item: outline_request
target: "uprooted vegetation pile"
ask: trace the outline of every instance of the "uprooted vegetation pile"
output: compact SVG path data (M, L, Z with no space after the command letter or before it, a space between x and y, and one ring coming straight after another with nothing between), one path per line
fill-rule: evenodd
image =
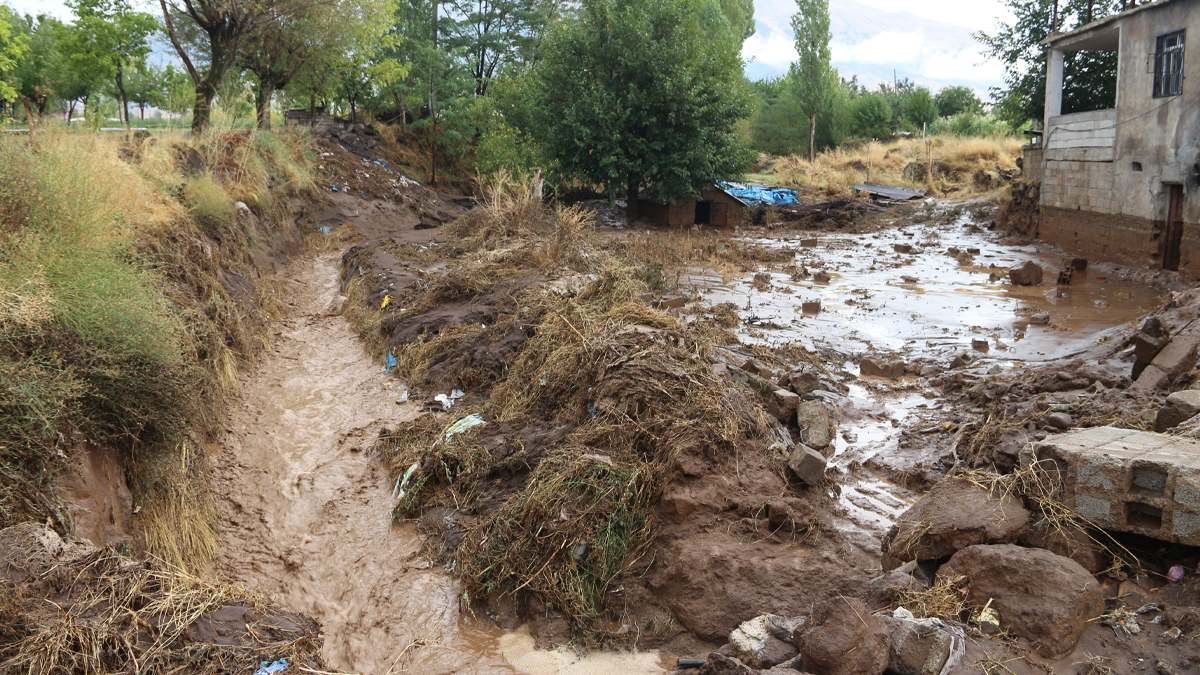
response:
M0 671L32 673L97 673L142 672L207 673L251 672L261 663L285 659L294 666L322 670L320 629L313 619L284 611L255 594L226 585L210 582L182 571L124 557L110 548L99 548L84 540L63 539L48 526L27 522L0 531Z
M202 439L217 428L214 413L223 391L236 384L236 364L262 350L267 323L283 308L273 286L272 272L304 243L291 224L293 202L311 193L308 152L300 140L279 135L217 134L196 145L141 135L127 141L78 134L41 135L39 153L17 139L0 139L0 456L0 526L50 518L64 535L73 517L53 486L90 447L115 452L138 510L141 535L128 540L179 566L205 566L215 545L214 516L204 486Z
M383 331L402 378L425 399L440 391L467 390L448 415L428 414L384 434L378 445L398 480L396 517L419 519L429 555L455 561L469 595L476 601L503 594L526 595L567 618L577 637L592 644L630 642L638 636L620 628L620 596L614 582L646 557L654 539L659 501L684 454L733 462L735 457L783 475L783 459L765 451L771 427L753 396L713 369L715 348L732 340L716 321L683 322L654 299L673 258L687 254L663 243L598 242L581 210L543 207L520 189L507 188L448 228L449 242L435 252L414 250L412 287L364 290L369 275L357 272L381 244L353 248L344 258L351 281L349 310L366 333ZM745 248L736 252L698 239L694 246L743 265L760 254L775 259L779 252ZM389 311L353 309L365 296L375 308L386 291ZM443 404L430 400L423 406L440 412ZM462 419L484 422L469 428Z

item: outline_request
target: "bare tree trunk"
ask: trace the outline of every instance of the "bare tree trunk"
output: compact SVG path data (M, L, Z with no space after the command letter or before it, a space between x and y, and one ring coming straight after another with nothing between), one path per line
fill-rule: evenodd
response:
M217 84L214 70L196 85L196 98L193 110L192 130L193 136L198 136L203 134L208 130L210 123L211 106L217 90Z
M40 152L35 133L35 125L29 99L26 97L22 97L22 102L26 112L29 131L32 149L35 153Z
M640 177L631 173L628 179L626 196L627 200L626 216L629 224L632 224L639 218L638 197L640 190Z
M128 133L130 128L128 102L127 95L123 83L123 71L119 66L116 75L116 83L121 99L123 118L125 128Z
M810 163L815 162L815 133L816 113L812 113L810 116Z
M257 120L257 129L267 131L271 130L271 120L270 107L274 92L274 85L268 82L260 83L257 92L256 100Z

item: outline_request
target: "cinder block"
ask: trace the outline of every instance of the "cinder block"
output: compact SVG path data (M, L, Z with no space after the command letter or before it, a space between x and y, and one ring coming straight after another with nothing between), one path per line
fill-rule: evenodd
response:
M1036 457L1040 468L1057 474L1063 483L1065 502L1081 516L1101 528L1138 534L1192 546L1200 545L1200 442L1156 433L1106 427L1097 427L1060 435L1036 445L1027 461Z

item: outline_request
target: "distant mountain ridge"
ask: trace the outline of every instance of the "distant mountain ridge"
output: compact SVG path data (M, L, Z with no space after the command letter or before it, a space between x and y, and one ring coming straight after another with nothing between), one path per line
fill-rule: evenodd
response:
M972 30L960 25L923 18L904 11L884 11L850 0L830 0L833 62L843 77L858 76L859 82L871 86L897 78L906 78L935 89L949 85L966 85L985 95L987 88L1002 83L1003 67L998 62L985 60L980 51L980 45L972 36ZM784 74L795 56L789 19L796 10L795 0L755 0L756 34L745 43L743 55L754 60L747 67L747 75L754 79Z

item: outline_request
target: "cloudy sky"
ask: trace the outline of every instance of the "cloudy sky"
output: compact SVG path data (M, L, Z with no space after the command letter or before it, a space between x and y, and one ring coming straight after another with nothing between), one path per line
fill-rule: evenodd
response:
M830 0L834 64L844 76L857 75L860 82L870 85L897 77L906 77L933 88L954 84L970 85L982 94L1002 80L1003 68L998 62L985 60L979 52L979 44L970 36L973 31L993 29L998 18L1010 18L1001 0ZM794 0L755 0L756 33L744 44L743 55L751 61L747 72L754 79L782 74L795 57L789 20L796 9ZM48 13L67 20L71 17L61 0L0 0L23 14ZM135 4L157 13L157 2L135 0Z
M933 88L953 84L966 85L985 93L988 87L1001 83L1004 66L981 56L979 43L970 35L977 30L994 30L998 18L1010 19L1002 0L830 0L833 62L843 76L857 75L860 82L870 85L899 76ZM751 60L747 72L753 79L782 74L796 57L789 21L796 8L794 0L755 0L756 33L744 45L743 56Z

